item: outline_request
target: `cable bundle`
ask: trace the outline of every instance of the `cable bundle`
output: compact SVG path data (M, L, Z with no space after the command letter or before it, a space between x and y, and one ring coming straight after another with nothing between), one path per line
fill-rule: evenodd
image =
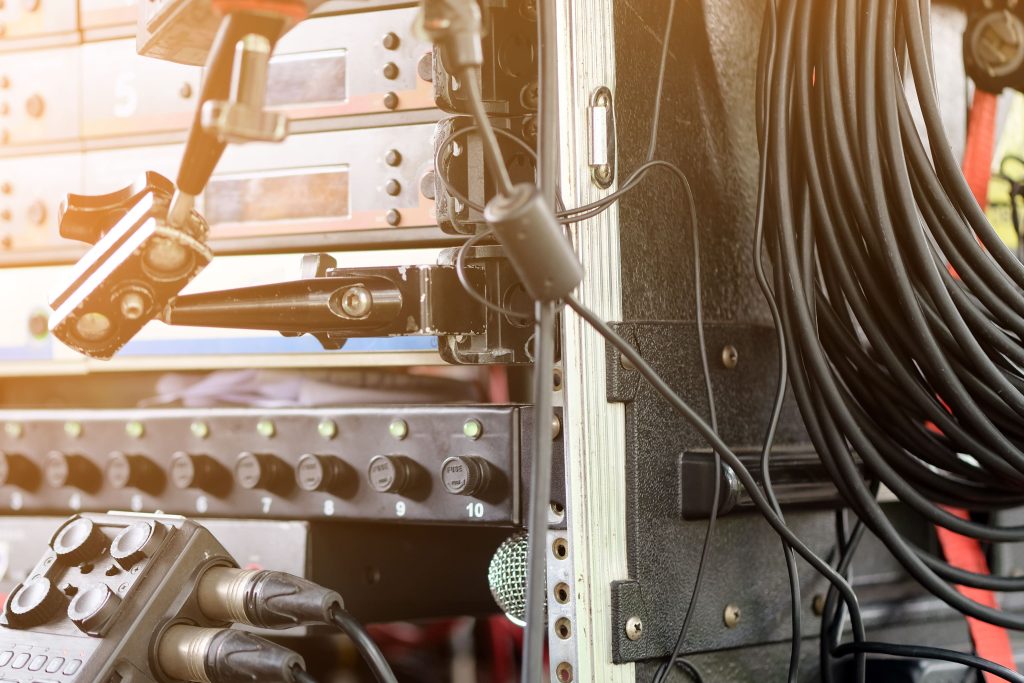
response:
M785 0L769 10L759 67L758 122L765 167L766 252L773 265L771 288L783 330L791 385L811 438L823 462L848 504L918 582L962 613L1005 627L1024 629L1024 618L982 605L959 594L951 583L1004 591L1024 590L1024 580L976 574L957 569L909 544L890 524L864 477L878 481L927 521L987 542L1024 541L1024 527L1002 528L953 515L942 506L962 507L980 513L1024 503L1024 266L1000 240L969 190L944 134L933 82L928 0ZM915 126L912 100L916 97L923 115L924 131Z

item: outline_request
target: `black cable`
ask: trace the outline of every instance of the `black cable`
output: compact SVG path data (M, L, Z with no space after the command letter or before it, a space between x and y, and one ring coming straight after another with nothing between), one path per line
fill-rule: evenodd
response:
M962 664L975 669L993 674L1012 683L1024 683L1024 676L1003 666L974 655L934 647L871 642L843 643L835 649L834 654L839 657L853 653L864 653L877 654L886 656L916 659L928 659L952 662Z
M397 680L388 663L379 648L369 635L364 627L350 614L339 606L335 606L331 612L332 623L350 638L363 659L379 683L397 683ZM309 683L305 681L297 681L297 683Z
M292 670L293 678L293 683L318 683L315 678L302 668L298 667L294 667Z

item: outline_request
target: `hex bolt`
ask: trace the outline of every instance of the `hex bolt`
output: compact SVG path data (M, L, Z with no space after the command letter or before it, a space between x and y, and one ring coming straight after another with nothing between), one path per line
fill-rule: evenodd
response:
M723 615L723 620L726 627L731 629L737 626L741 617L741 609L736 605L730 604L725 607Z
M371 313L373 305L373 299L369 290L365 286L357 285L348 288L340 295L340 307L343 314L351 318L365 318Z
M727 369L734 369L738 363L738 351L733 345L727 345L722 349L721 356L721 361L723 366Z
M637 641L643 636L643 621L637 616L630 616L625 623L625 632L628 639L632 641Z
M143 316L147 307L147 303L143 296L139 293L134 291L130 291L123 294L120 298L119 305L122 315L129 320L137 320Z

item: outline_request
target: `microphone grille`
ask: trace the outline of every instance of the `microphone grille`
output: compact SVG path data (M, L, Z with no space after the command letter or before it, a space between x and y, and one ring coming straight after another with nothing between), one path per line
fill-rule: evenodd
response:
M488 581L491 592L498 606L510 620L519 625L524 625L526 614L526 592L528 549L528 536L526 532L517 532L501 543L493 555L488 571Z

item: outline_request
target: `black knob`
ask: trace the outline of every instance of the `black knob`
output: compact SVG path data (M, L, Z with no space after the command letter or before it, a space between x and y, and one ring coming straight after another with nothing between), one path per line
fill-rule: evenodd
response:
M171 483L179 489L199 489L217 496L225 495L230 488L231 484L230 472L217 461L207 455L196 455L183 452L177 452L171 457L169 476Z
M46 457L43 470L45 480L51 487L58 488L66 486L73 487L88 492L94 492L98 490L101 482L101 474L98 468L93 463L83 456L75 454L66 454L59 451L52 451Z
M294 480L294 475L287 464L274 455L244 452L239 455L235 465L235 478L239 485L248 490L260 489L279 494L287 493L292 487Z
M70 603L67 610L68 618L84 633L92 635L101 635L103 630L117 612L121 602L120 597L116 594L104 583L95 583L76 594Z
M66 238L94 244L134 206L136 199L146 192L152 191L159 196L169 199L174 191L174 183L156 172L147 172L137 181L129 186L104 195L83 195L69 194L61 204L59 212L60 235Z
M106 465L106 479L108 484L115 489L124 489L130 487L155 495L161 492L165 483L165 478L161 469L151 460L145 456L125 454L119 450L111 453Z
M37 577L17 587L7 602L4 612L8 624L13 628L26 629L34 627L47 622L57 614L65 603L65 598L49 579L42 577Z
M167 528L161 523L149 520L137 522L122 530L114 539L111 544L110 553L119 566L127 571L143 560L155 554L167 535Z
M417 465L407 457L398 455L378 455L371 459L368 468L368 476L371 487L376 491L382 493L400 493L407 492L414 487L417 482Z
M79 517L72 520L60 528L52 539L50 545L62 563L68 565L78 565L94 559L106 548L107 538L91 519Z
M305 454L299 458L296 468L296 481L300 489L310 492L318 491L350 495L355 484L356 478L351 467L340 458L328 455Z
M41 479L39 468L24 455L0 451L0 485L10 485L29 491L37 489Z
M445 490L454 495L481 497L485 494L492 480L492 465L482 458L474 456L454 456L446 459L441 465L441 479Z

